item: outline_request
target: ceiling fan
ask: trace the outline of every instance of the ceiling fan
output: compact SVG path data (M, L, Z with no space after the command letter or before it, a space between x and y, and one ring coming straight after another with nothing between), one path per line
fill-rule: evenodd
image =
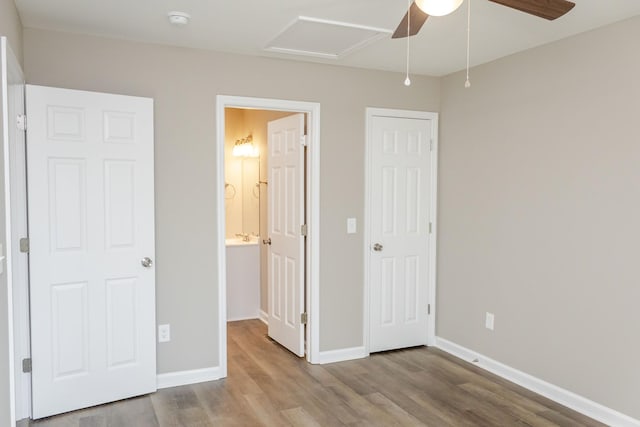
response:
M429 16L443 16L453 12L462 4L463 0L415 0L410 6L407 12L392 36L392 38L401 38L417 34L424 24ZM553 20L562 16L571 10L576 4L566 0L488 0L496 3L539 17L549 20Z

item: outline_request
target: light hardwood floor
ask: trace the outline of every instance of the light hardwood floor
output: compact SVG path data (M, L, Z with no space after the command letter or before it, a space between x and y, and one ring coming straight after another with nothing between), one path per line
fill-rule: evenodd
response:
M258 320L228 323L228 379L161 390L153 394L23 424L40 427L151 426L436 426L603 426L597 422L433 348L423 347L375 354L366 359L325 365L311 365L285 350L266 336L266 327Z

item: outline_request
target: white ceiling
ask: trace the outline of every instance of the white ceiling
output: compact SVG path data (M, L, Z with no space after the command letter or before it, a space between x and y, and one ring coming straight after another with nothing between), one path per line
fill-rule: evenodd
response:
M407 0L58 0L54 1L32 0L15 0L24 26L98 35L156 43L221 51L384 70L403 71L405 66L406 39L393 40L385 37L338 59L324 59L265 51L264 47L299 16L346 22L394 31L407 9ZM576 6L570 13L555 21L546 21L485 0L472 0L472 39L471 64L476 65L640 14L640 0L574 0ZM447 17L430 17L420 33L411 39L411 73L439 76L463 69L466 61L466 3L455 12ZM167 13L174 10L186 12L193 17L188 27L178 27L168 24Z

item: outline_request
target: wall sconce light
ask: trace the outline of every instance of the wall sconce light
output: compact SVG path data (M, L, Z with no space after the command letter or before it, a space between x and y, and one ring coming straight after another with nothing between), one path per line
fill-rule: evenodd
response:
M258 148L253 143L252 136L251 134L246 137L238 140L237 139L235 143L232 151L232 155L236 157L259 157L259 153Z

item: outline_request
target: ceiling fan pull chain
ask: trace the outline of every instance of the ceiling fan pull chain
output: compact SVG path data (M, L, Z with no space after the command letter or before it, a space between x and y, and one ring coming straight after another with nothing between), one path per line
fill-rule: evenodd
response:
M407 41L406 64L406 78L403 84L407 87L411 85L411 81L409 76L410 56L410 29L411 17L411 13L408 13L407 18ZM408 10L410 10L411 4L411 0L408 0Z
M469 77L470 59L470 42L471 20L471 0L468 0L468 4L467 31L467 45L466 68L466 75L465 88L470 88L471 84Z

